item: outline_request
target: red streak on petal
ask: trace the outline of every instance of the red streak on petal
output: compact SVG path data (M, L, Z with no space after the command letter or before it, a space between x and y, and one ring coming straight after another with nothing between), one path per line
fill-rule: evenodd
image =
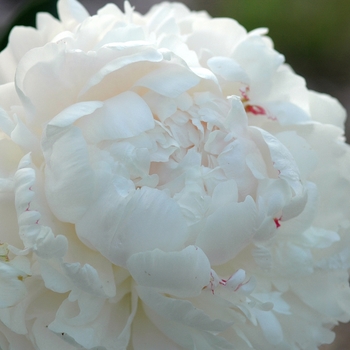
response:
M276 228L279 228L281 225L279 221L281 219L274 218L274 223L275 221Z
M236 292L238 290L244 285L245 285L251 280L249 279L248 281L240 283L236 288L234 291Z
M246 104L245 109L247 113L251 113L255 115L265 115L267 114L264 108L261 107L256 105L247 105Z

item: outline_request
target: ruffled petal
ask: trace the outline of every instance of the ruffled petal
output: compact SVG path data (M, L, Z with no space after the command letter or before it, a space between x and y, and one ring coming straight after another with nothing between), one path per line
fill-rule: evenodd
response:
M76 222L86 211L93 198L95 181L94 174L89 161L89 157L86 143L80 130L76 127L72 126L64 129L48 126L46 134L42 144L44 156L47 161L45 169L46 182L45 183L47 200L53 213L61 220L67 222Z

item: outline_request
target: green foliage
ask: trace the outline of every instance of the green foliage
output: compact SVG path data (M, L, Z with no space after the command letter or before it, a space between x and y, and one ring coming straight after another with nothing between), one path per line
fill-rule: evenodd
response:
M274 41L276 49L285 55L286 61L292 65L296 71L302 75L321 76L332 76L332 80L340 82L350 81L350 0L344 0L226 0L212 2L201 0L201 5L207 7L210 14L214 16L234 18L249 30L259 27L268 27L270 36Z

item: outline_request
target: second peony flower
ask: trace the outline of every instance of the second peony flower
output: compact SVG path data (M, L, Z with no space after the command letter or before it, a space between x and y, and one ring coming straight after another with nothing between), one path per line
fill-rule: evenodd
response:
M0 55L0 346L4 350L90 349L109 350L151 350L296 349L313 350L334 340L333 325L350 320L350 291L348 282L350 263L350 151L344 140L345 111L336 100L326 95L307 90L304 79L295 74L275 49L264 28L248 32L233 19L210 17L206 12L192 12L181 3L161 3L142 16L126 1L123 11L109 3L92 16L76 0L59 0L58 5L59 20L44 12L37 15L37 28L15 27L11 33L8 46Z

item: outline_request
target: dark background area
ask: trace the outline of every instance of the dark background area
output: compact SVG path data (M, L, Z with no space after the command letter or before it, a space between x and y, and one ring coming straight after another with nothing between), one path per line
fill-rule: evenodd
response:
M259 27L269 27L269 35L274 41L276 50L285 55L286 62L292 66L296 73L306 78L308 88L321 92L327 93L339 99L350 115L350 0L189 0L180 2L187 4L192 10L205 10L215 17L229 17L234 18L249 30ZM9 32L14 25L26 25L35 26L35 14L40 11L45 11L57 16L56 5L56 0L0 0L0 51L6 46ZM335 329L337 333L336 341L331 346L321 346L321 350L341 350L350 349L350 332L349 325L341 325ZM119 7L123 7L123 0L80 0L91 14L108 2L115 2ZM145 13L156 0L129 0L138 12ZM350 123L347 121L346 134L350 141Z

